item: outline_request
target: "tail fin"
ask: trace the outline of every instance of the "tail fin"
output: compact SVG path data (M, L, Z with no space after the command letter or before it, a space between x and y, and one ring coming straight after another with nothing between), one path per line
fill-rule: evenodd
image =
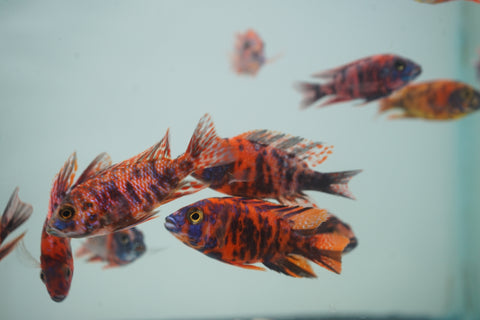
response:
M310 247L308 252L304 253L304 256L323 267L332 271L340 275L342 266L341 261L342 252L349 243L349 239L341 235L334 233L328 233L326 234L318 234L310 237Z
M185 157L193 162L195 170L206 167L211 167L226 164L234 161L234 157L228 144L225 140L217 136L213 122L209 114L205 114L200 120L193 134L184 156Z
M4 241L7 236L21 225L31 216L33 209L31 205L21 201L18 196L18 186L12 194L1 218L0 225L0 244Z
M361 170L350 170L352 171L347 171L327 173L315 172L312 176L305 178L302 189L307 190L312 190L319 191L341 196L352 199L356 199L348 188L348 183L352 178L354 176L363 171Z
M297 82L294 86L303 96L303 100L302 100L299 108L304 109L308 107L328 94L332 94L331 90L324 90L328 88L323 85L303 82Z
M0 260L1 260L13 250L14 250L20 240L25 236L26 232L26 231L14 239L10 241L6 244L4 246L0 247Z
M342 221L337 217L332 214L330 214L326 221L321 224L316 230L315 233L319 234L322 233L336 233L341 235L349 239L349 244L344 248L343 253L344 254L349 252L356 248L358 244L358 240L355 235L355 234L350 226Z

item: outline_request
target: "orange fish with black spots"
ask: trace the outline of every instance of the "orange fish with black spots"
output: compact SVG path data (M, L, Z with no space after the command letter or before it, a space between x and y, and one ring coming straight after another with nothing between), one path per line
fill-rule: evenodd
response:
M12 251L13 251L19 242L25 235L26 232L24 232L6 244L1 246L10 233L11 233L24 223L31 216L33 209L31 205L24 202L20 200L18 194L19 190L17 186L12 194L5 208L0 221L0 261L8 255Z
M301 104L301 108L306 108L325 97L332 97L329 99L318 106L320 107L336 103L349 101L357 99L364 99L365 103L384 97L401 88L414 79L421 73L421 66L409 59L393 54L381 54L371 56L357 60L337 68L317 73L311 76L328 80L328 82L321 84L302 82L296 83L296 88L303 94L304 98Z
M305 277L310 278L317 277L308 261L312 261L327 269L336 273L341 273L341 258L343 250L349 244L349 239L337 233L322 233L318 234L314 232L328 217L328 212L323 209L294 206L285 206L254 199L233 197L225 198L211 198L202 200L185 207L166 217L165 226L172 234L186 245L199 251L210 257L232 265L248 269L265 270L261 267L251 264L262 263L268 268L293 277Z
M56 176L54 180L50 195L49 207L46 219L43 228L41 238L41 249L40 266L41 270L40 277L44 283L50 296L53 301L60 302L64 300L68 295L73 278L74 266L70 238L58 237L47 233L46 229L48 220L63 200L68 191L74 186L74 180L77 168L77 159L74 152L67 160L64 165ZM111 165L111 160L107 153L102 153L93 160L78 179L75 184L81 183L97 172Z
M230 146L236 160L231 164L201 169L194 172L192 176L205 183L209 184L210 188L229 195L236 196L258 198L270 198L278 200L281 204L297 204L311 203L311 201L303 191L312 190L324 192L349 198L354 198L348 187L348 181L362 170L357 170L327 173L317 172L310 168L322 163L332 152L332 146L281 133L264 130L255 130L244 133L232 138L225 138L225 142Z
M457 81L446 79L411 84L392 95L380 101L379 114L394 109L401 113L389 115L389 119L410 118L420 118L430 120L448 120L461 118L479 109L480 109L480 92L467 84Z
M217 137L212 120L208 114L199 121L185 153L175 159L171 159L168 138L168 131L160 142L136 156L130 159L104 169L73 187L68 191L61 203L48 220L47 232L57 236L77 238L91 236L103 235L131 227L153 218L156 213L155 209L161 205L185 195L193 193L207 187L199 182L185 179L193 171L206 166L220 165L234 160L228 146L224 146L223 140Z

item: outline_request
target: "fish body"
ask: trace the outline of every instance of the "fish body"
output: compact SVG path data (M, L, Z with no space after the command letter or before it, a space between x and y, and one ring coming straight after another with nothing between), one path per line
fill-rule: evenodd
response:
M165 226L174 236L188 246L200 251L210 257L229 264L249 269L264 270L252 263L262 263L268 268L293 277L317 277L307 260L308 259L336 273L341 273L341 253L350 241L338 233L313 233L328 217L327 211L323 209L279 205L260 200L235 197L226 198L211 198L202 200L185 207L166 217Z
M57 209L53 213L48 222L48 232L53 235L76 238L103 235L131 227L154 217L157 207L184 195L194 193L208 186L195 181L189 181L185 179L189 174L200 167L226 163L233 160L230 151L222 146L223 140L217 137L210 116L206 115L199 121L186 152L174 160L170 158L170 151L168 143L168 131L163 139L158 143L135 157L104 169L80 183L75 184L68 192Z
M249 29L244 33L236 35L236 40L234 50L232 57L232 63L234 71L239 74L243 74L253 76L257 74L260 69L266 62L264 50L264 43L258 34L258 33L251 29Z
M363 99L366 103L389 95L394 91L399 89L417 77L421 72L421 66L409 59L393 54L381 54L367 57L347 64L331 70L323 71L313 75L315 77L326 79L326 83L321 84L301 82L296 85L297 89L303 94L304 98L301 104L301 108L306 108L321 99L328 96L332 97L318 106L322 107L335 103L348 101L356 99Z
M88 261L100 261L108 263L104 268L109 268L121 266L129 264L136 260L145 253L146 247L144 240L143 233L135 227L134 228L119 231L102 236L87 238L80 249L77 251L76 256L80 257L85 255L89 255Z
M0 261L12 251L13 251L19 242L24 236L26 232L24 232L6 244L2 246L3 243L10 233L11 233L24 223L31 216L33 209L31 205L21 201L18 196L19 189L17 187L12 194L5 208L0 221Z
M472 87L464 83L446 79L448 80L439 80L410 84L399 91L380 101L379 114L389 110L400 110L401 113L390 116L391 119L404 118L421 118L431 120L447 120L460 118L476 110L480 109L480 93Z
M207 184L213 189L226 194L234 196L258 198L270 198L275 199L284 204L291 204L303 200L309 201L303 191L308 190L314 190L350 198L354 198L348 188L348 181L361 170L327 173L317 172L310 168L324 161L332 151L332 146L328 146L318 142L312 142L302 138L265 130L253 130L235 137L224 139L234 154L235 161L229 164L197 170L191 175L197 179Z

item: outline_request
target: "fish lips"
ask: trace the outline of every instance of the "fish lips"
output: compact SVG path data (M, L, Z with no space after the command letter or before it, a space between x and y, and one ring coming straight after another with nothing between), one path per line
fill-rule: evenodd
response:
M164 225L167 230L173 233L177 233L179 229L177 222L174 217L170 215L165 218L165 222Z
M55 296L51 296L51 299L56 302L62 302L66 297L66 295L53 295Z
M422 69L421 66L417 66L412 70L411 77L412 79L417 77L418 76L422 73Z

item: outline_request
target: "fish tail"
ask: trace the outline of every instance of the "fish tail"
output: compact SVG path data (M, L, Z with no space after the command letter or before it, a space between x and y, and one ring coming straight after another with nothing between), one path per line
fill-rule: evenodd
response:
M326 233L336 233L341 235L349 239L349 244L344 248L343 252L344 254L349 252L356 248L358 244L358 240L355 235L355 234L350 226L342 221L337 217L332 214L330 214L327 220L320 225L317 229L315 234Z
M378 114L384 113L384 112L393 108L393 106L388 97L387 97L380 100L379 101L379 105Z
M323 85L311 83L303 82L297 82L294 86L303 96L303 100L302 100L299 108L304 109L308 107L325 96L334 93L331 89L329 85Z
M206 167L211 167L225 164L233 162L234 160L233 154L229 145L225 140L217 136L213 122L209 114L205 114L200 120L193 134L184 156L187 159L193 162L195 170Z
M0 244L4 241L7 236L21 225L31 216L33 209L31 205L24 202L19 199L18 194L19 189L17 187L12 194L1 218L0 227Z
M349 239L337 233L326 233L322 234L318 234L314 235L309 238L309 250L303 254L305 257L319 265L340 275L342 266L341 260L342 254L345 248L349 243Z
M10 241L6 244L4 246L0 247L0 260L1 260L12 251L13 251L19 242L25 236L26 232L26 231L14 239Z
M348 186L349 181L356 175L363 170L350 170L352 171L347 171L327 173L316 172L311 176L306 178L303 182L302 188L305 190L312 190L324 192L352 199L355 199Z

